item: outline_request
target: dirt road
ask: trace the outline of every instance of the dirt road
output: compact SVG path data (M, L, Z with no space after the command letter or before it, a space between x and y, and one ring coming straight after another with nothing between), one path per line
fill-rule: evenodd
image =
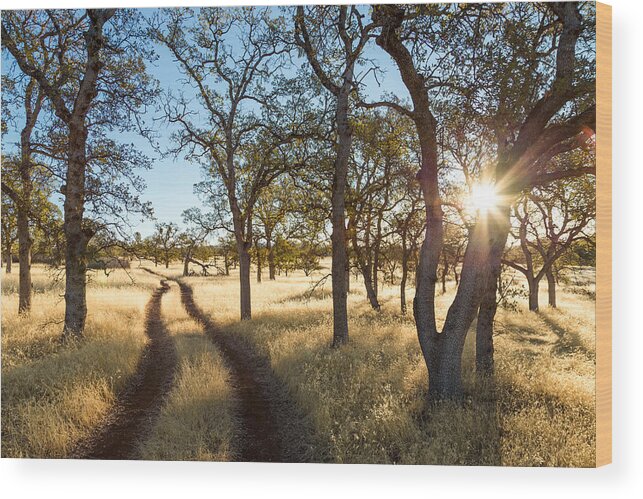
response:
M89 459L138 459L138 445L150 431L159 413L166 394L171 388L177 363L177 357L174 344L161 318L161 303L163 295L170 289L167 282L162 279L160 287L155 290L146 308L146 331L149 341L141 356L135 373L126 389L119 395L113 410L99 430L86 441L81 444L73 457Z
M180 286L182 302L188 314L195 320L203 325L206 334L223 354L232 375L232 380L239 402L239 415L241 425L239 439L240 460L247 462L301 462L308 461L311 448L311 440L309 428L299 410L288 396L285 389L276 379L267 361L258 355L251 347L235 336L223 334L212 321L195 303L192 288L182 280L177 280Z

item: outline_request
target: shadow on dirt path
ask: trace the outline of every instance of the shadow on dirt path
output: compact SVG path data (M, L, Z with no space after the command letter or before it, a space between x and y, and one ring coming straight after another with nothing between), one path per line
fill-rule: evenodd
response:
M286 389L276 378L266 359L257 354L251 347L235 336L224 334L197 305L194 300L192 288L180 279L175 281L180 285L182 302L188 314L196 321L202 324L206 334L222 353L232 374L232 381L238 400L241 429L238 446L240 462L306 462L312 459L312 439L310 429L299 409L289 396Z
M80 445L72 457L90 459L138 459L138 444L147 436L159 414L165 396L171 388L177 363L177 356L173 340L167 331L161 317L161 301L164 294L170 289L166 281L162 279L160 287L155 290L146 308L146 331L149 341L141 356L136 371L127 387L117 398L114 409L105 422L94 435Z

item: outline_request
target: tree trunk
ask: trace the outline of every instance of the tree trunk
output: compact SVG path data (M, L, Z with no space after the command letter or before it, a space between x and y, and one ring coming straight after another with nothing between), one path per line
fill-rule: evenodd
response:
M251 258L246 243L242 243L237 245L239 256L240 282L240 310L241 320L251 320L251 298L250 275Z
M269 280L276 280L276 268L274 259L274 255L271 238L267 235L266 239L267 257L268 261L269 273Z
M260 251L259 245L255 244L257 263L257 274L256 279L257 277L257 283L261 283L262 281L262 265Z
M379 310L379 305L378 301L379 293L379 285L378 272L380 265L380 250L381 226L381 222L378 225L378 235L375 243L373 246L373 258L372 273L371 277L373 285L373 290L375 301L378 307L377 310Z
M444 352L454 350L441 347L445 340L437 331L435 311L435 292L439 259L443 244L443 227L442 222L443 214L438 191L437 174L437 147L434 134L416 124L422 147L422 170L417 174L423 191L426 213L426 234L419 253L416 274L416 291L413 303L414 316L418 338L429 376L429 390L428 395L430 400L457 397L460 392L461 374L455 367L460 359L442 359ZM449 373L454 374L454 379L448 380Z
M335 160L331 200L332 216L332 267L333 325L333 347L339 347L348 341L348 326L347 295L348 291L347 278L349 278L345 220L345 193L352 136L352 131L348 119L349 92L352 86L352 70L347 81L343 86L337 98L336 125L338 137L337 156Z
M65 293L65 299L66 305L63 338L82 337L84 330L87 311L86 294L86 252L87 244L92 235L90 231L83 231L83 218L84 212L86 155L85 148L87 136L87 130L84 123L76 123L72 122L69 127L69 157L66 177L64 211L64 230L66 242L65 263L66 278Z
M10 274L12 271L12 255L10 247L5 248L5 262L6 260L5 266L5 270L6 274Z
M19 249L19 314L24 314L29 312L31 308L32 287L31 280L31 250L33 243L29 229L28 215L26 209L19 209L17 215L17 225Z
M373 285L373 289L374 297L376 302L378 301L379 293L379 282L378 278L379 260L379 251L375 250L373 261L372 272L371 277Z
M538 311L539 307L539 280L532 277L528 277L529 301L529 311Z
M21 133L21 159L20 174L22 189L21 199L17 206L17 230L19 249L19 301L18 314L27 314L31 309L32 286L31 273L31 253L33 242L29 227L29 211L31 206L33 186L32 174L33 166L31 158L31 135L39 115L44 96L40 90L32 107L32 99L36 84L35 79L30 79L26 89L25 102L26 121Z
M83 230L83 216L85 209L85 168L86 164L85 147L87 136L87 130L83 124L72 123L69 127L69 163L67 169L64 212L65 212L64 228L66 244L65 255L65 323L63 331L63 337L82 337L85 327L85 320L87 316L86 277L87 268L86 255L87 243L92 234Z
M556 283L554 274L552 268L546 272L547 281L548 285L548 303L550 307L555 308L557 307L556 298Z
M362 275L367 296L367 298L372 308L378 312L380 309L380 305L378 301L376 284L372 272L375 266L371 263L370 259L365 259L362 250L359 246L359 242L355 231L351 231L351 240L358 269ZM364 251L369 251L368 242L368 238L366 238ZM348 281L350 281L350 273L348 273Z
M497 292L500 279L502 257L510 228L510 207L499 207L497 217L495 216L489 225L491 241L488 270L485 280L485 284L479 310L476 331L476 371L479 375L486 376L492 375L494 371L493 323L497 309Z
M186 277L189 275L189 269L190 255L189 253L185 255L184 261L183 272L183 276Z
M446 294L447 289L446 288L446 278L448 270L448 262L447 257L445 252L443 252L443 266L441 276L441 278L442 294Z
M87 312L86 293L86 251L89 240L93 237L94 231L88 227L83 227L85 192L85 178L87 161L86 150L88 132L86 117L97 94L97 83L100 71L103 66L100 56L104 41L102 32L104 23L115 14L115 10L95 10L88 13L92 25L85 34L87 55L87 62L74 103L73 111L70 116L61 116L62 110L57 108L56 113L68 125L68 162L64 189L64 222L63 227L66 241L65 262L66 277L65 294L66 305L63 338L83 336Z
M406 292L406 285L408 277L408 256L406 247L403 242L402 255L402 274L400 284L400 310L403 315L407 313Z
M380 307L374 285L373 278L370 273L370 268L367 264L365 265L360 265L361 270L368 299L371 306L374 310L379 311Z

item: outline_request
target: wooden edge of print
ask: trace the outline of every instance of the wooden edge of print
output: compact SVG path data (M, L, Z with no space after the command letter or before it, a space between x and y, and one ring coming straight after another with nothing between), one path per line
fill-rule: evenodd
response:
M597 202L596 230L597 236L596 287L596 393L596 467L611 463L612 459L612 346L611 342L612 328L612 242L611 231L612 201L611 197L612 185L612 24L612 10L611 6L597 2L597 16L596 20L597 80L596 96L597 100L596 132Z

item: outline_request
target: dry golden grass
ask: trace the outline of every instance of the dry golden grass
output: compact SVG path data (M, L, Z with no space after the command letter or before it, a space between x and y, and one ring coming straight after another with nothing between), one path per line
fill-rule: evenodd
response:
M51 283L51 277L43 266L34 266L35 293L33 299L33 309L29 317L18 317L17 312L17 295L10 291L16 287L17 265L14 274L2 277L2 457L65 457L80 440L88 435L107 413L118 390L122 388L135 368L141 351L145 344L144 327L144 309L152 289L158 284L158 280L139 270L131 272L137 281L133 285L123 271L116 271L108 276L97 274L88 287L88 314L85 340L74 343L61 344L59 340L64 312L61 283Z
M339 350L329 350L332 328L330 289L318 290L310 301L303 298L313 279L297 274L253 285L253 321L238 322L238 283L235 276L212 278L190 278L198 304L220 324L226 334L241 335L268 357L274 370L312 420L316 435L316 461L386 463L495 464L529 466L592 466L594 462L595 425L594 404L594 301L578 294L559 292L560 309L534 313L524 310L499 312L496 342L497 380L495 387L477 385L473 375L474 355L473 334L466 341L463 367L467 399L464 405L427 409L422 399L426 389L425 371L411 316L399 316L398 288L386 287L382 292L383 311L379 314L370 310L358 282L353 281L349 299L351 343ZM454 290L437 298L439 320L443 320ZM546 288L540 301L546 304Z
M158 421L151 435L141 446L142 459L155 460L192 460L229 461L235 459L235 450L232 445L236 426L235 418L236 404L231 386L228 380L229 374L220 355L212 343L204 335L201 326L188 317L181 303L178 286L172 282L171 290L163 299L163 319L176 344L179 363L174 385L165 403Z
M349 299L351 342L340 350L330 350L332 328L330 282L307 300L307 290L326 270L311 278L299 273L252 285L253 321L238 322L238 276L189 278L197 303L221 326L224 334L237 335L268 358L274 371L309 418L314 429L314 458L318 461L348 463L385 463L494 464L530 466L593 466L595 425L594 402L595 345L594 304L590 294L578 293L578 284L559 290L559 309L537 312L500 310L497 319L496 351L497 373L495 386L480 386L473 375L474 353L473 334L466 340L463 369L467 397L464 405L427 408L423 400L427 381L411 315L399 316L398 287L385 286L381 292L384 309L379 314L370 310L359 282L352 280ZM61 346L57 341L61 325L44 323L62 318L61 285L53 286L39 268L33 312L28 319L16 317L15 278L3 279L2 456L62 457L101 420L110 407L116 393L133 370L144 343L143 328L144 307L159 278L133 269L134 285L121 270L107 277L97 273L90 284L87 338L81 344ZM200 329L183 311L176 284L163 299L162 315L176 343L179 360L176 380L150 438L141 447L146 459L234 460L234 433L239 431L234 419L235 403L222 358ZM437 297L439 322L444 319L453 289ZM181 274L180 265L155 269L172 277ZM540 303L547 303L545 286Z

